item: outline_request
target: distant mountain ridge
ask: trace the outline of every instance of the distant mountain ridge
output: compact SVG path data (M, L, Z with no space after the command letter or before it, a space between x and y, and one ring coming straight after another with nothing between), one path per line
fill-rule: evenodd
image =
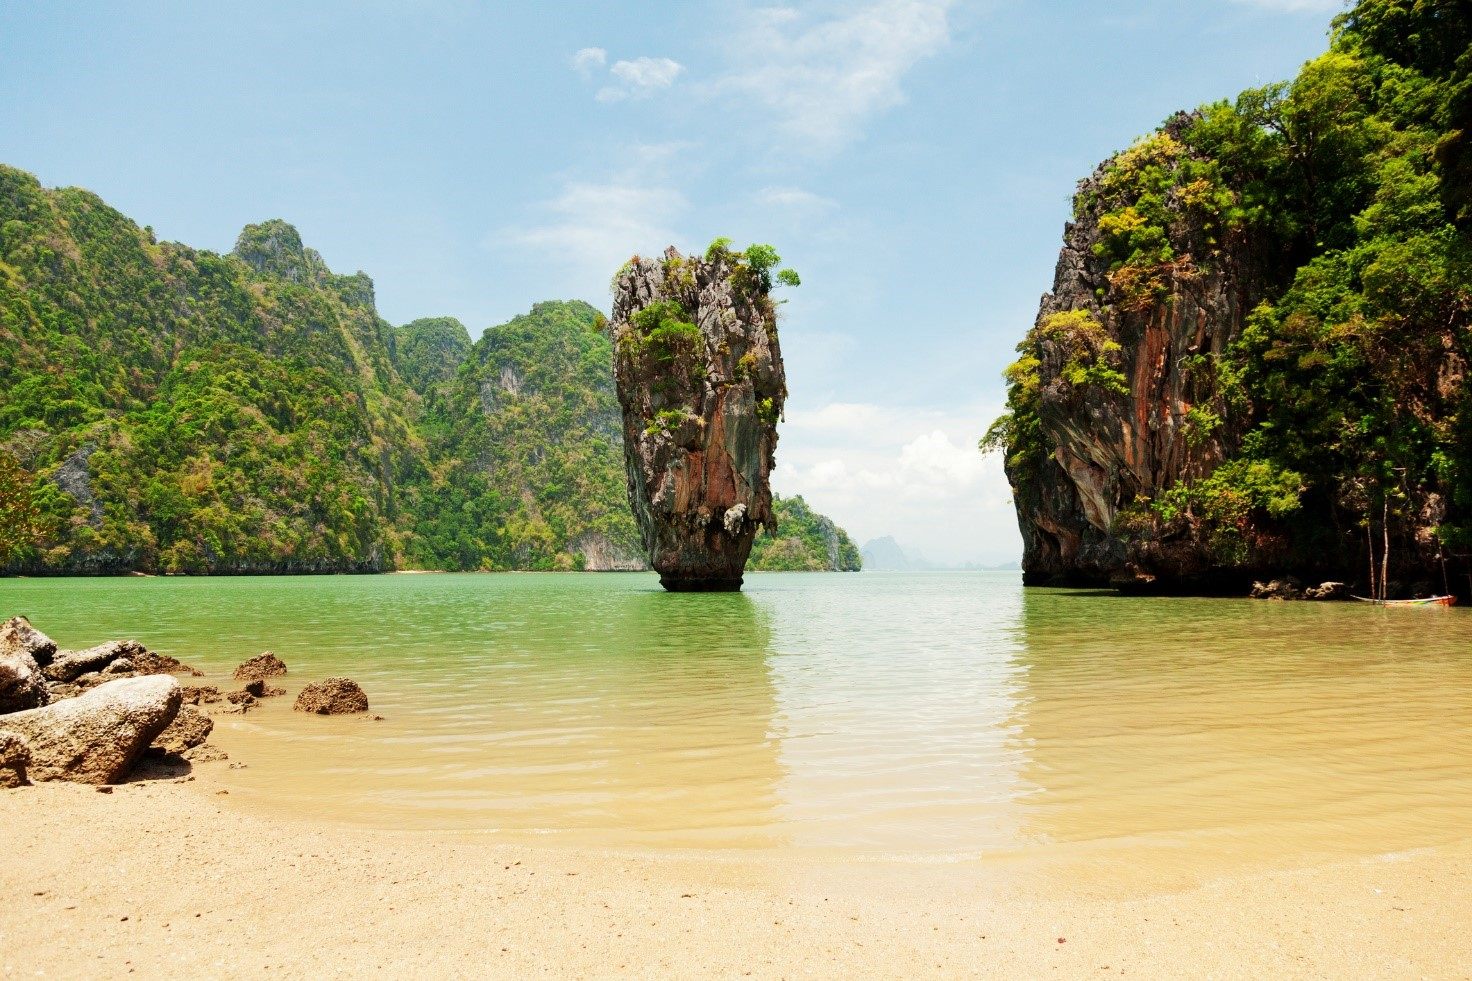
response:
M1020 563L1016 560L994 564L985 564L973 562L947 565L932 562L919 553L903 549L891 535L869 540L861 549L865 571L917 572L928 571L1005 571L1020 570Z
M377 572L404 567L442 569L631 569L645 566L625 493L618 413L612 390L612 354L601 313L582 301L542 303L475 340L455 318L425 318L394 328L377 314L373 282L366 274L338 275L281 219L247 226L228 255L162 242L87 190L45 188L30 174L0 164L0 517L0 574L243 573ZM802 546L788 558L806 567L818 559L808 549L814 516L802 505L780 535Z

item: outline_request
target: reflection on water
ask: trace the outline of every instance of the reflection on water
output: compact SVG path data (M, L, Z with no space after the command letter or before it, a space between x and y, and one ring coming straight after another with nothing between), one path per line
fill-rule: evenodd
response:
M1101 597L1044 589L1027 592L1023 604L1025 691L1012 716L1027 784L1025 835L1037 842L1149 843L1250 859L1296 854L1369 854L1445 843L1463 837L1472 812L1472 627L1465 611L1437 610L1429 617L1359 605Z
M475 829L602 845L831 849L845 854L947 856L1188 854L1210 862L1376 853L1437 844L1462 836L1472 811L1472 617L1465 611L1214 600L1135 599L1021 588L1014 574L751 575L746 594L664 594L647 575L405 576L372 578L0 581L0 616L22 611L69 647L128 634L198 665L219 681L242 657L270 647L292 666L291 687L333 673L360 680L385 722L296 716L280 698L244 718L221 719L218 739L246 768L222 773L236 799L401 829Z

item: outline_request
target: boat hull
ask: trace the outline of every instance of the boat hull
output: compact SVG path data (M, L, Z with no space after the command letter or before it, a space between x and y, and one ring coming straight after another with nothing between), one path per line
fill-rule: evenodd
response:
M1395 600L1379 600L1356 596L1352 597L1356 600L1382 606L1403 607L1423 607L1432 606L1449 607L1455 605L1456 597L1451 595L1413 599Z

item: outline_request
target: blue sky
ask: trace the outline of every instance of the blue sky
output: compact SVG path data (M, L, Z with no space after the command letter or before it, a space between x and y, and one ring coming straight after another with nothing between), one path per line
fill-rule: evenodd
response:
M672 3L93 3L39 4L0 0L0 161L32 171L47 185L84 185L162 237L227 251L243 223L284 216L335 270L373 275L382 314L396 324L424 315L457 315L476 334L546 298L583 298L606 310L610 275L629 254L675 245L699 249L717 235L774 244L805 281L789 295L782 335L792 395L774 477L779 491L803 494L861 539L888 534L938 560L1002 562L1021 550L999 463L978 458L975 441L1002 404L1000 374L1049 285L1074 182L1172 112L1285 77L1321 50L1337 0L865 0L761 5L725 0Z

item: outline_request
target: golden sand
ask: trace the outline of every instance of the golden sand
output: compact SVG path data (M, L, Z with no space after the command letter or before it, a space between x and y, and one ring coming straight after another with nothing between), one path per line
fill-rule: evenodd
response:
M699 856L689 852L631 854L504 843L467 834L392 832L265 816L234 805L219 783L226 764L196 766L193 781L142 780L103 794L90 787L53 784L0 793L0 826L6 830L7 859L0 868L0 973L7 977L183 976L461 975L652 976L1116 976L1466 977L1472 970L1472 943L1465 927L1472 909L1472 849L1457 847L1226 878L1176 892L1134 887L1123 865L1112 878L972 863L911 864Z

